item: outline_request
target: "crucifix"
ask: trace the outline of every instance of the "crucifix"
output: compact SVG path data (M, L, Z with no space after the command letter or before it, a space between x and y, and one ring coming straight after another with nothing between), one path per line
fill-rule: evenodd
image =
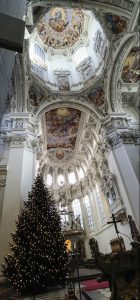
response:
M121 220L117 220L116 221L115 216L116 215L112 214L112 221L106 223L109 224L113 224L115 228L116 232L120 245L121 252L123 253L123 250L119 235L119 232L117 227L117 223L121 223L123 221Z

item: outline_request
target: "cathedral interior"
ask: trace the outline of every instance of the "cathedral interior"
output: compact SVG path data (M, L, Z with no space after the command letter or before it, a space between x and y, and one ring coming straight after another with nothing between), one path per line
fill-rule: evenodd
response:
M112 219L112 214L118 221L117 226L125 251L129 251L132 247L131 242L138 240L129 221L132 218L135 227L139 228L139 93L140 71L139 58L140 54L139 35L139 0L107 0L51 1L47 0L17 1L7 1L7 6L3 0L0 4L0 12L25 20L25 31L23 49L22 53L0 48L0 245L0 264L9 250L10 235L15 229L15 221L23 206L24 201L28 200L28 193L38 172L42 174L46 185L53 195L62 221L62 229L65 233L72 251L78 248L81 260L86 261L93 258L91 246L93 240L97 242L99 250L102 254L112 253L112 243L117 241L116 231L113 223L109 223Z

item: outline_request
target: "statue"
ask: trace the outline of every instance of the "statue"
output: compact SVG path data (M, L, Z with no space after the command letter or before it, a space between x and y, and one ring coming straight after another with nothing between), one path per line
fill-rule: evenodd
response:
M140 242L140 235L136 226L135 222L130 214L129 216L128 214L128 220L131 232L132 239L135 241L136 241Z
M89 238L89 243L91 251L92 257L94 259L95 259L95 255L99 252L99 249L97 240L93 238L91 238L90 240Z
M82 230L80 218L80 216L79 214L75 220L75 226L77 230Z

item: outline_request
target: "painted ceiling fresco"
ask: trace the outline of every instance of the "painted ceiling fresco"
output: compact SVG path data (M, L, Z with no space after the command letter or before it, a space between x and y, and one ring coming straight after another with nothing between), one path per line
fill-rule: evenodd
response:
M127 23L124 17L118 16L119 15L106 14L106 18L108 22L109 26L111 29L113 34L119 34L125 31L127 27Z
M133 47L129 53L125 61L124 62L122 73L122 78L125 83L137 83L140 79L140 62L139 64L140 58L140 47Z
M60 48L64 48L70 46L72 46L79 38L83 30L84 24L84 15L83 10L76 8L77 9L64 8L60 7L56 7L51 9L50 10L41 20L38 24L37 26L37 30L39 34L40 37L47 46L57 49Z
M102 106L103 105L105 100L105 96L104 91L102 86L99 86L97 87L91 91L90 95L89 93L89 98L91 102L92 103L93 103L98 107Z
M62 107L63 108L54 109L46 113L46 117L47 135L47 149L57 149L57 153L56 155L59 160L63 157L63 153L62 149L70 149L74 150L75 146L78 128L81 115L81 111L72 108L68 108Z

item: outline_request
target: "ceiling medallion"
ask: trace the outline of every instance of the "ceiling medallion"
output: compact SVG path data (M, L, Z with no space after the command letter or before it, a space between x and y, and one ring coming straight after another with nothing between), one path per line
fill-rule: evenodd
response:
M60 149L59 148L56 152L56 158L60 160L63 159L64 155L64 152Z
M55 49L64 48L71 46L78 40L80 36L83 31L84 23L84 15L83 10L76 8L76 9L57 7L51 9L50 10L41 20L37 25L37 30L41 39L43 40L44 44Z
M47 153L48 157L50 160L51 161L59 163L57 162L60 161L64 163L65 162L69 161L73 158L75 153L74 152L72 149L65 149L58 148L56 149L49 149Z

